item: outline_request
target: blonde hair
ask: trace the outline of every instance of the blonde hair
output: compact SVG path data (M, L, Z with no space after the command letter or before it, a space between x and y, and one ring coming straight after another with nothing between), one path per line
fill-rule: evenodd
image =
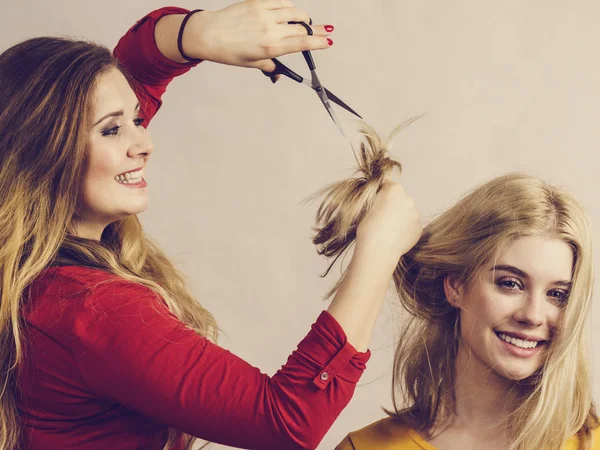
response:
M548 234L569 243L575 256L568 304L562 311L560 330L551 344L543 367L532 376L516 383L520 397L520 405L505 421L512 438L511 450L559 450L569 436L578 435L582 449L591 449L591 430L599 425L592 398L590 373L587 360L587 342L593 280L591 230L586 211L571 195L532 176L513 173L496 178L478 187L426 226L418 243L399 260L393 279L401 304L410 314L395 353L393 381L394 410L387 413L420 432L429 433L440 416L453 413L453 371L458 349L460 322L459 310L450 305L445 296L443 281L447 275L468 284L483 265L496 257L505 246L522 235ZM358 177L332 185L321 192L325 197L317 213L315 244L320 254L339 257L354 242L356 226L369 208L388 171L400 165L392 163L387 150L390 140L383 142L372 129L365 125L362 130L365 139L360 149Z
M74 263L104 269L122 278L148 287L165 300L168 307L180 320L199 334L217 340L217 327L213 316L198 303L189 292L185 279L161 250L146 237L136 215L114 223L106 228L100 241L81 239L71 234L77 211L80 188L86 156L85 152L96 84L99 75L116 67L126 75L108 49L91 43L60 38L41 37L25 41L10 48L0 55L0 180L0 429L0 450L13 450L19 448L20 426L17 401L17 371L23 357L21 303L27 301L26 290L42 271L54 264ZM183 435L187 449L191 449L194 438L170 428L165 450L171 448L176 439Z

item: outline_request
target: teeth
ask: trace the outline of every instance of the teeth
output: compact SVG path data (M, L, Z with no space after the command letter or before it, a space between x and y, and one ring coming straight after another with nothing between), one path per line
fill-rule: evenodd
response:
M115 176L115 180L123 184L133 184L138 183L142 181L142 171L140 170L141 171L130 172L123 174L122 174Z
M498 335L501 339L518 347L523 348L535 348L539 342L535 341L530 341L518 339L507 335L503 333L498 333Z

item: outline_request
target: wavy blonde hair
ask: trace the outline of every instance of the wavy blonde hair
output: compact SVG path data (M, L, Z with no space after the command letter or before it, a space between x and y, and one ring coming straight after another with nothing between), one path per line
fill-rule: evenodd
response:
M512 439L510 450L559 450L569 437L578 435L581 449L591 450L592 432L599 424L592 398L590 372L587 359L589 319L593 280L591 228L584 208L569 194L532 176L514 173L496 178L478 187L426 226L419 241L398 263L393 279L401 304L410 314L395 352L393 383L394 411L386 411L400 422L428 435L441 417L453 414L453 379L460 334L459 310L450 305L445 296L443 280L448 275L468 285L481 267L494 258L512 241L524 235L552 235L571 245L574 257L571 289L568 302L561 315L560 331L552 341L543 367L532 376L516 383L520 404L505 421ZM317 213L315 243L320 254L337 258L349 249L355 238L356 226L369 209L387 174L402 167L389 157L388 146L395 135L405 124L394 131L388 141L384 141L365 124L362 131L364 138L357 156L358 176L335 184L321 191L325 197Z
M201 335L217 340L217 327L213 316L198 303L189 292L185 278L168 259L163 251L146 237L136 215L114 223L106 228L100 241L81 239L72 235L86 158L86 148L96 86L99 75L113 68L123 70L107 48L92 43L61 38L40 37L28 40L13 46L0 55L0 360L0 450L18 449L21 429L17 401L17 374L23 355L21 303L27 301L26 290L42 271L54 264L82 264L107 270L121 278L147 286L164 299L169 309L184 323ZM190 450L195 439L170 428L164 450L169 449L178 438L183 438Z

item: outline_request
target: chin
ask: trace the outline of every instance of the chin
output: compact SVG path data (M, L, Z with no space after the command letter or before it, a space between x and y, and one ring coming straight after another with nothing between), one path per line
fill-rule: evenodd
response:
M123 220L129 217L136 216L144 211L146 209L143 209L139 210L133 210L129 212L123 214L120 220Z
M517 382L522 381L528 378L537 373L539 368L513 367L504 367L497 365L494 369L497 374L504 378L508 380Z
M125 211L123 211L114 218L113 223L115 222L124 220L132 216L136 216L144 211L145 211L146 208L140 208L138 209L132 209Z
M148 202L146 201L144 202L134 206L133 205L122 212L125 217L139 214L145 211L148 207Z
M148 208L146 207L138 209L135 210L132 210L127 216L137 215L142 213Z

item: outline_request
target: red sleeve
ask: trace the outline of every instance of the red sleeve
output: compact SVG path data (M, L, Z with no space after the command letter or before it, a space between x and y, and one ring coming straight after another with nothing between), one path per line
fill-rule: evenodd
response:
M146 119L146 127L162 104L161 99L172 79L185 73L198 64L198 62L188 63L177 63L168 59L159 51L154 38L155 25L161 17L171 14L186 14L189 10L176 7L164 7L151 12L136 23L128 31L119 41L113 52L119 63L134 80L134 88L141 105L141 116Z
M92 391L165 424L205 440L237 447L256 449L315 449L350 398L371 354L358 352L348 343L341 327L329 313L323 312L282 368L272 378L184 326L148 288L131 283L119 281L99 286L87 297L73 323L74 350L82 377Z

